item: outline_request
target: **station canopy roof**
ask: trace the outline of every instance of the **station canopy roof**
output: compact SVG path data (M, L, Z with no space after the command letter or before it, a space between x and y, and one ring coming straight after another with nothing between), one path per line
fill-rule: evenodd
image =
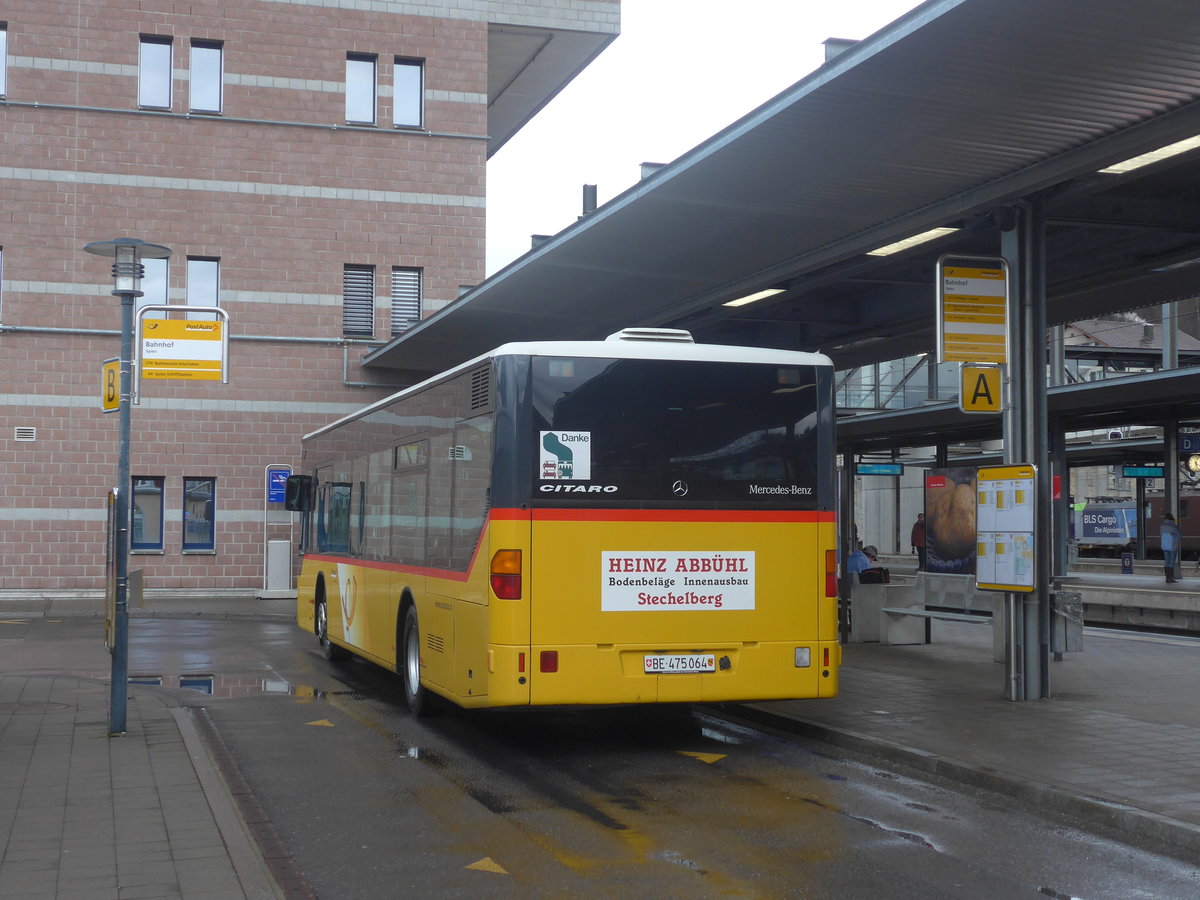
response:
M841 369L928 351L935 346L935 264L941 254L997 256L1013 203L1036 196L1046 216L1047 323L1051 325L1200 295L1200 147L1121 174L1099 170L1200 134L1200 4L1186 0L930 0L870 37L860 41L779 95L510 264L441 311L367 356L366 364L412 378L440 371L510 340L598 339L625 326L687 327L701 341L825 352ZM936 240L889 256L868 252L937 227L956 229ZM769 298L735 308L722 304L768 288L780 291Z

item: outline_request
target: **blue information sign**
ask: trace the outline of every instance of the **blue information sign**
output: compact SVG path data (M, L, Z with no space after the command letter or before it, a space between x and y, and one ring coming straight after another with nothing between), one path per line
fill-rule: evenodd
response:
M903 474L904 466L898 463L858 463L856 466L856 474L861 475L877 475L898 476Z
M267 501L281 503L285 501L286 493L286 482L289 475L291 474L290 469L267 469Z
M1162 466L1141 466L1125 465L1123 468L1123 477L1128 478L1162 478L1164 471Z

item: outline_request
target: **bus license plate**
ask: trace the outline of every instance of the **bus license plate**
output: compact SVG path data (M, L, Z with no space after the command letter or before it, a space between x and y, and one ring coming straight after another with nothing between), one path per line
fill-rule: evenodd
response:
M644 673L649 674L667 674L682 673L715 672L715 654L646 654L644 658Z

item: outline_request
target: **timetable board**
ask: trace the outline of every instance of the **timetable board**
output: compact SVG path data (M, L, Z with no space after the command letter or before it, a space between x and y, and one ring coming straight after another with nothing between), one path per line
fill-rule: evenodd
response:
M1036 468L1026 463L1006 466L981 468L977 476L976 526L977 530L977 587L982 590L1029 592L1034 590L1036 552L1035 530L1036 514Z

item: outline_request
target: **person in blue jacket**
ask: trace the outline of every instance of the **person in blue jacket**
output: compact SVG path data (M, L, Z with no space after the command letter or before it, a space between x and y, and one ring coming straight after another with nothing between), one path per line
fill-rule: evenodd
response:
M877 550L874 546L869 545L860 549L856 549L850 556L847 563L847 571L853 575L859 575L863 571L876 565Z
M1181 580L1174 577L1180 554L1182 535L1174 516L1168 512L1163 515L1160 530L1161 548L1163 552L1166 583L1175 583Z

